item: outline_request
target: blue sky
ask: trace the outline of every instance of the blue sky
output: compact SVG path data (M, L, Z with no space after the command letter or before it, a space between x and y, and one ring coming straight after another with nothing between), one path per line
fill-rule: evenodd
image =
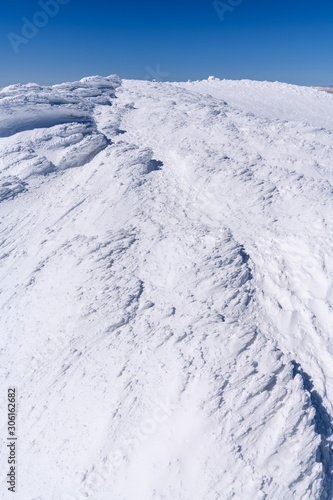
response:
M152 78L155 72L161 80L189 80L204 79L211 75L221 78L281 81L303 85L333 85L333 28L333 2L329 0L220 0L219 16L211 0L140 0L129 0L125 2L97 0L12 0L1 5L0 42L1 64L0 87L13 83L26 83L30 81L47 84L80 79L85 76L98 74L105 75L116 73L125 78ZM53 16L44 12L39 2L50 3L48 9L53 8Z

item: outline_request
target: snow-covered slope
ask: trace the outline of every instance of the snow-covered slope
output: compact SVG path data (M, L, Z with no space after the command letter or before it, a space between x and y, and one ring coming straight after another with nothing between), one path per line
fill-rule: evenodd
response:
M95 77L51 87L32 85L7 87L0 92L0 240L1 402L6 405L7 387L16 386L18 393L18 500L104 500L332 499L333 329L333 96L315 90L276 83L208 80L203 82L167 83L128 81L113 77ZM1 453L1 498L11 498L6 486L7 452ZM7 418L2 412L1 451L6 449Z

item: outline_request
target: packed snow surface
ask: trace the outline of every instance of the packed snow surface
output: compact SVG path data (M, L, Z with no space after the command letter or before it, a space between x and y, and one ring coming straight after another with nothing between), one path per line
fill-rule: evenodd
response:
M128 81L114 76L90 78L45 88L35 84L10 86L0 91L0 248L1 408L7 408L7 387L17 387L17 500L104 500L331 499L332 495L333 332L333 96L311 89L276 83L209 79L201 82L171 83ZM5 410L1 414L1 499L15 496L7 490L7 418Z

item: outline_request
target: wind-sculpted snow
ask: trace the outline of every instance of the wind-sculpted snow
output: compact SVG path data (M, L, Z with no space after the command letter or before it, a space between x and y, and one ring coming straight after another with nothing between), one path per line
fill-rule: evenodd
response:
M41 87L35 84L31 84L26 86L16 85L3 89L0 93L0 112L1 116L0 135L0 172L18 175L25 179L32 176L41 174L45 175L55 171L80 166L89 161L108 145L108 140L97 128L93 116L98 106L110 106L115 96L115 89L121 84L118 77L103 78L99 77L90 77L75 83L57 85L53 87Z
M218 499L332 499L332 339L332 157L333 139L328 116L333 110L331 96L325 94L327 115L321 127L316 91L278 84L210 81L182 84L140 82L95 77L52 87L12 86L0 92L1 131L0 237L1 293L1 384L19 388L19 480L17 499L213 500ZM298 115L287 121L284 110L279 119L275 93L280 89L283 110L296 94ZM271 96L275 116L265 116L256 103ZM250 93L258 113L239 104Z

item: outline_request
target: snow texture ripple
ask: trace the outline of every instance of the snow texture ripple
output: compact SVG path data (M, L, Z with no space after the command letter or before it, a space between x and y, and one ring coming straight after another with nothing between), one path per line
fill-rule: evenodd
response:
M333 332L333 96L316 90L277 83L210 79L201 82L171 83L130 81L113 76L88 78L47 88L35 84L10 86L0 91L0 145L1 387L18 387L18 485L17 500L103 500L332 499ZM1 470L7 470L6 456L1 454ZM0 445L5 450L5 419ZM4 473L0 489L7 499ZM4 389L0 395L4 407L6 394Z

